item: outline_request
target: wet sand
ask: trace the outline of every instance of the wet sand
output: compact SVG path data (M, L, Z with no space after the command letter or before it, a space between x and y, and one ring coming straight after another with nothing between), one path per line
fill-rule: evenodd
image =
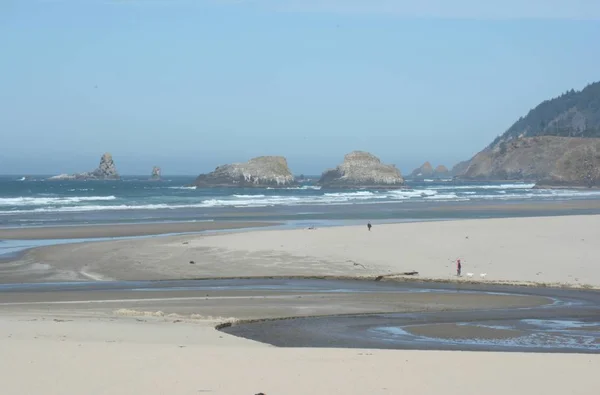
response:
M17 228L10 228L0 229L0 240L4 239L9 240L32 240L65 239L111 238L156 235L178 233L186 233L199 232L213 230L221 230L251 228L255 228L277 225L277 223L267 222L250 222L252 221L238 222L221 221L217 222L190 222L168 223L123 224L107 225L73 226L45 227Z
M424 312L435 314L457 314L466 307L491 311L501 306L530 307L551 302L544 296L553 290L538 288L524 289L534 296L458 294L450 287L450 293L394 294L388 289L398 284L372 282L355 284L363 293L325 293L303 290L292 282L286 291L207 289L182 291L75 291L25 292L0 292L0 348L7 363L0 371L4 394L43 393L48 395L165 394L287 394L291 395L370 394L394 394L407 392L426 395L446 394L450 395L479 394L501 395L514 392L545 395L565 394L590 395L597 393L600 355L578 355L423 351L368 349L363 348L333 349L334 343L323 344L321 348L278 348L214 330L217 323L258 317L307 316L318 314L352 314L371 311ZM342 283L333 289L351 289L350 284ZM263 288L269 282L248 279ZM270 281L285 285L280 279Z

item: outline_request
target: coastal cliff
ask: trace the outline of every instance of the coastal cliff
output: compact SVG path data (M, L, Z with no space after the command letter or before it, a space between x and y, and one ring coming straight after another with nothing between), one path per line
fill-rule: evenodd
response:
M474 180L527 180L536 182L547 187L556 186L595 187L600 185L600 139L594 139L547 136L515 139L504 146L480 152L471 161L461 177Z
M55 176L49 178L49 180L118 180L120 177L116 169L116 167L111 154L106 152L101 158L98 168L91 172L87 172L71 174L63 174Z
M355 151L344 156L344 162L334 169L326 170L322 175L318 183L320 185L327 188L358 188L362 187L379 188L399 188L403 186L404 180L399 169L392 165L382 164L379 158L367 152L359 151Z
M263 156L254 158L245 163L236 163L219 166L213 172L199 175L193 184L198 187L286 187L295 185L296 181L289 168L286 159L280 156Z
M599 187L600 165L600 81L587 86L581 91L571 90L558 97L543 102L529 112L526 116L521 118L487 147L470 159L455 166L453 172L457 178L469 180L526 180L537 182L538 187Z

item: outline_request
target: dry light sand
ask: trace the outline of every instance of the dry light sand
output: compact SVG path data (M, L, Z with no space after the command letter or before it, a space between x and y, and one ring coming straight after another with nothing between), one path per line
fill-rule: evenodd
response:
M494 282L565 284L573 286L600 287L600 216L566 216L560 217L498 219L378 225L370 232L363 226L289 230L262 230L229 234L176 236L52 246L31 250L21 260L5 266L0 272L5 282L52 280L97 279L142 280L252 276L319 275L340 276L373 276L418 270L419 278L455 280L455 260L461 257L463 265L463 280L482 280L480 274L487 274L483 281Z
M399 394L496 395L516 394L541 395L595 395L600 384L600 358L596 355L535 354L339 349L288 349L272 347L222 334L214 330L209 322L186 323L142 322L126 319L110 322L98 319L80 319L56 322L51 319L31 321L29 317L8 316L0 319L0 349L2 353L0 376L3 395L43 394L48 395L120 395L143 394L186 395L209 394L253 395L262 392L267 395Z
M155 319L115 318L98 313L96 318L76 312L55 322L57 312L51 310L2 313L0 317L0 394L91 394L258 394L274 395L339 394L389 394L504 395L508 394L579 395L597 394L600 387L600 355L583 355L364 350L352 349L291 349L277 348L223 334L213 328L215 321L171 322ZM421 278L454 279L454 259L462 258L464 273L487 273L486 281L537 282L600 286L600 216L505 219L387 225L377 225L368 233L365 226L308 230L265 230L233 234L181 236L53 246L30 251L19 261L2 265L1 278L8 281L63 279L153 279L238 276L295 275L371 276L416 270Z

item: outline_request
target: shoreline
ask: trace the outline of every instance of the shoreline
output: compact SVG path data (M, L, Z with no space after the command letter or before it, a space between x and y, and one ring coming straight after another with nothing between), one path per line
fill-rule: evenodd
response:
M168 222L116 224L85 225L40 226L34 227L12 228L0 228L0 240L45 240L115 238L150 236L157 236L169 234L185 234L209 231L230 230L267 227L281 225L281 223L264 221L204 221L202 222Z

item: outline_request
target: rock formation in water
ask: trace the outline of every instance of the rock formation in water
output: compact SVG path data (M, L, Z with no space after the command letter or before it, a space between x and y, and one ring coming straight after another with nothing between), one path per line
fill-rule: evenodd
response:
M326 170L322 175L318 183L320 185L327 188L399 188L403 186L404 180L399 170L393 165L388 165L381 163L380 159L370 153L359 151L355 151L344 156L344 162L334 169Z
M429 163L431 162L425 162L423 165L416 169L411 173L410 177L414 179L419 179L432 178L434 175L434 171L433 166Z
M423 165L416 169L411 173L410 178L414 180L435 179L446 178L450 176L450 173L447 168L443 165L438 166L434 169L430 162L426 161Z
M198 187L286 187L296 185L295 179L288 167L287 161L284 157L278 156L264 156L251 159L245 163L238 163L223 165L216 168L213 172L199 175L193 184Z
M446 166L442 165L439 165L435 168L434 173L434 177L437 178L446 178L450 176L450 172Z
M63 174L56 176L50 177L49 180L116 180L121 179L117 171L111 153L105 153L101 158L98 168L91 172L78 173L74 174Z
M598 173L600 169L600 161L598 157L600 136L600 82L596 82L579 91L572 90L556 98L545 101L521 118L487 147L472 158L455 166L453 170L454 175L460 179L491 180L529 180L548 187L598 187Z
M152 170L151 176L151 180L158 181L161 179L161 168L157 166L154 166Z

